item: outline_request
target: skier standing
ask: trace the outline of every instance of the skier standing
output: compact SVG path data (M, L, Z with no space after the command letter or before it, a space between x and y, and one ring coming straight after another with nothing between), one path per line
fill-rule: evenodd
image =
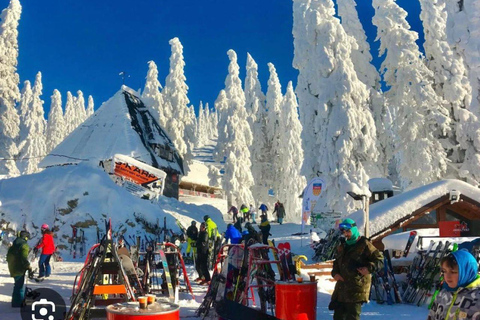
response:
M443 287L437 296L428 315L427 320L442 319L457 319L474 319L479 314L480 308L479 299L480 301L480 277L478 274L478 265L476 259L470 252L462 250L458 250L444 257L440 262L441 269L444 279Z
M237 220L237 222L235 222L234 226L241 234L243 230L242 229L242 224L243 220L240 216Z
M196 255L196 243L198 236L198 230L196 226L196 221L192 221L190 226L188 227L186 232L187 234L187 246L186 253L188 258L190 255L190 251L194 252L193 253L193 257L197 256Z
M33 271L28 260L28 254L30 249L27 242L30 236L29 231L21 231L18 236L14 241L12 246L8 250L6 259L7 259L10 276L14 278L14 286L12 296L11 306L15 308L22 307L25 297L25 272L28 271L28 277L33 278Z
M268 245L268 238L270 234L271 236L270 231L271 227L269 222L266 216L262 216L261 221L261 223L259 227L262 233L262 238L263 244Z
M249 210L252 221L252 224L256 224L255 217L256 217L256 213L255 208L254 206L250 204L250 206Z
M274 208L273 215L277 214L277 222L279 222L278 219L278 210L280 203L280 202L278 199L274 206Z
M235 223L237 221L238 217L238 211L237 207L233 206L232 205L227 213L228 214L232 213L233 217L232 220L233 218L233 223Z
M210 274L208 268L208 251L209 247L208 244L208 234L206 228L206 223L201 223L199 232L197 240L197 260L196 264L197 272L199 276L195 281L199 281L201 280L200 284L207 284L211 281Z
M284 217L285 217L285 209L283 203L279 203L277 210L277 218L280 225L282 225Z
M262 215L267 216L267 220L268 218L267 214L268 208L265 204L262 203L259 208L260 211L261 209Z
M369 296L371 284L371 274L379 270L383 267L383 254L366 238L360 235L354 219L346 219L338 226L345 237L345 241L341 243L337 249L337 255L334 261L331 275L337 281L331 299L329 306L329 310L334 310L333 320L360 319L361 305L369 300Z
M41 227L41 231L43 236L41 241L34 249L35 255L41 247L42 248L42 252L40 256L39 263L39 275L38 279L41 280L45 277L49 277L51 273L50 260L51 257L55 251L55 246L53 238L53 234L50 230L48 224L43 224Z
M249 213L249 208L244 204L242 204L240 210L241 211L243 215L243 219L244 221L248 221L250 220Z
M227 227L227 229L225 233L225 240L227 244L230 239L230 243L233 244L238 244L240 243L242 239L242 235L241 234L232 224L228 224Z

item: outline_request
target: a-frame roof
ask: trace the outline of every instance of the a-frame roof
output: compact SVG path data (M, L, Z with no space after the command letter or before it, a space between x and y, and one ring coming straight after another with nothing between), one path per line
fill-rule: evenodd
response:
M69 135L40 162L40 167L46 167L58 165L73 164L86 161L91 162L95 165L101 160L110 159L116 154L126 155L153 166L164 170L183 174L183 161L177 152L171 140L165 132L158 124L141 100L136 92L123 85L119 91L99 108L96 112ZM152 148L152 144L163 145L173 152L173 161L169 161L159 156Z
M409 222L417 219L422 215L450 202L450 193L453 189L460 193L460 200L466 203L461 205L468 211L468 207L476 207L480 209L480 189L460 180L448 179L450 180L443 180L419 187L375 203L370 206L369 218L369 228L371 239L382 238L397 228ZM364 213L362 209L352 213L349 217L356 221L360 231L364 234Z

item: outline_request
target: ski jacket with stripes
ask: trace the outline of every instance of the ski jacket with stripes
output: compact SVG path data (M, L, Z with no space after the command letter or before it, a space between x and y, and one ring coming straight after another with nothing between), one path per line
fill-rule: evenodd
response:
M383 254L368 240L362 236L357 242L352 245L348 245L344 242L339 245L336 258L333 264L333 268L331 274L334 278L336 274L340 274L345 281L336 281L335 289L332 295L332 300L350 303L358 303L367 302L369 298L371 283L371 273L376 272L383 267ZM364 276L359 273L356 268L365 267L369 270L369 274Z
M480 315L480 278L478 278L465 287L454 291L449 291L442 289L437 296L429 312L427 320L438 320L442 319L449 320L479 319Z
M52 255L55 251L55 247L52 233L45 233L42 238L42 241L35 247L38 249L42 248L42 254L48 255Z

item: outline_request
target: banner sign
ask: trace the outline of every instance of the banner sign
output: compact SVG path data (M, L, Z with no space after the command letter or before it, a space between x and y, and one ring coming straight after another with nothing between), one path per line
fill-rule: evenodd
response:
M317 177L310 180L305 189L303 194L302 213L302 231L303 233L304 225L307 223L320 195L325 186L325 182L320 178Z

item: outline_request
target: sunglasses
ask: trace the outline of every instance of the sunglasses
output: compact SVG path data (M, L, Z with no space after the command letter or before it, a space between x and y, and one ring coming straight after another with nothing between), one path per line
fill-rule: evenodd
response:
M339 229L341 232L350 230L352 228L356 226L356 223L351 224L349 223L340 223L339 228Z

